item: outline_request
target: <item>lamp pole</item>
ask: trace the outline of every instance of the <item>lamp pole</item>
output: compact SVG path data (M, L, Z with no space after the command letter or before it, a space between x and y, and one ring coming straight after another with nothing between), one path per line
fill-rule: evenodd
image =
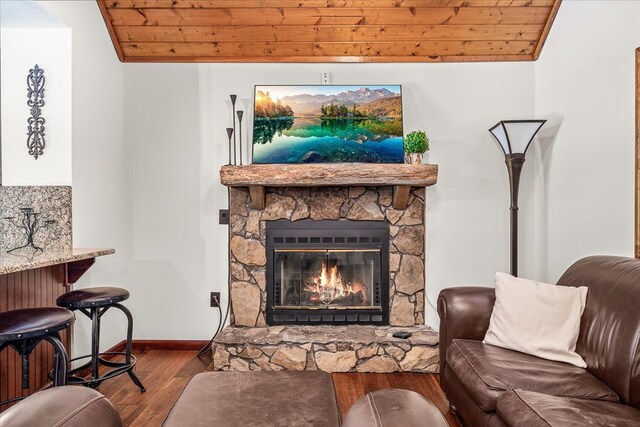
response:
M524 154L508 154L505 158L505 162L508 170L510 189L510 274L517 277L518 263L518 196L520 177L525 158Z

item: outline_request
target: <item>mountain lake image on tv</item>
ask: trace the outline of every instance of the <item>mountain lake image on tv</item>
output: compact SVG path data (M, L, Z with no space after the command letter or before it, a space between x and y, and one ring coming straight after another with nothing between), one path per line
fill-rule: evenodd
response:
M351 162L380 163L404 163L401 85L353 85L289 86L256 86L254 98L253 163L273 164L284 163L328 163Z

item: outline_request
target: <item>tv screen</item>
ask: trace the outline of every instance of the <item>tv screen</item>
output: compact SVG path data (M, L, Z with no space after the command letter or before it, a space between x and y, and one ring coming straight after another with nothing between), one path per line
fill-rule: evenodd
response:
M257 85L254 94L253 153L253 163L271 164L286 163L328 163L351 162L380 163L404 163L402 108L402 94L400 85L298 85L264 86Z

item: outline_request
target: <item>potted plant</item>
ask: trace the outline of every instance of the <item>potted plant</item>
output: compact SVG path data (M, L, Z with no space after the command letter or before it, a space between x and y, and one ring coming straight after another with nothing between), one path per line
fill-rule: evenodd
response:
M404 140L404 148L406 155L407 163L418 164L422 163L422 155L429 150L429 140L424 131L414 131L408 134L407 134Z

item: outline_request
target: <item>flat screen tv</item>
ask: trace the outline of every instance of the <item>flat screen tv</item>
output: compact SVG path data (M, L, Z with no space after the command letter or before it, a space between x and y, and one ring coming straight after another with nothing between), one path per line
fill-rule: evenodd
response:
M264 86L256 85L254 93L253 153L253 163L269 164L292 163L328 163L351 162L378 163L404 163L402 108L402 93L400 85L297 85Z

